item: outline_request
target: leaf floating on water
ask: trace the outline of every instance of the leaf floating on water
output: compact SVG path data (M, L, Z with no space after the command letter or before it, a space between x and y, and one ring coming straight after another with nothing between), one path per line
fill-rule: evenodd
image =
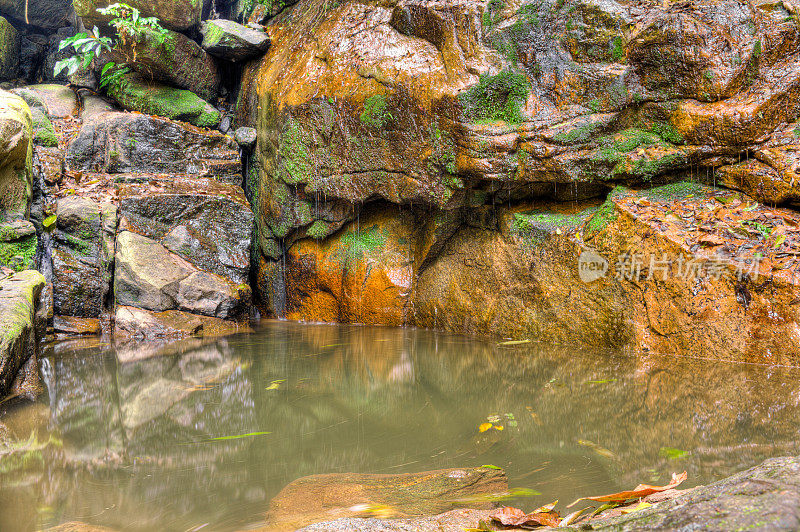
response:
M614 502L612 503L607 503L602 505L595 510L590 515L590 517L593 517L601 513L606 510L615 508L620 505L619 504L619 503Z
M580 510L574 512L568 515L562 519L558 526L561 527L568 526L574 523L583 513L592 508L593 507L587 507Z
M616 382L618 380L615 378L608 378L610 379L591 380L587 381L587 384L603 384Z
M274 390L279 388L281 384L285 382L285 379L280 379L276 380L273 380L270 385L265 389L267 390Z
M512 340L508 341L500 342L496 345L505 347L512 346L522 345L526 344L531 343L531 339L525 339L523 340Z
M492 423L490 423L486 422L488 423L483 423L480 425L479 426L479 432L483 433L490 429L492 427Z
M243 434L226 436L215 437L210 439L210 441L231 440L251 437L272 434L268 431L262 431L260 432L255 432Z
M499 467L491 464L485 464L480 467L485 468L497 470L501 470L503 469Z
M583 500L590 500L598 502L623 502L632 499L641 498L651 494L675 488L687 479L688 475L686 471L680 474L673 473L671 482L665 486L654 486L643 484L638 485L634 490L621 492L602 496L585 497L578 499L566 507L571 507Z
M691 454L687 451L669 447L662 447L659 452L659 456L665 457L669 459L681 459L686 457Z
M578 445L584 446L590 448L599 455L609 459L616 460L617 456L613 452L608 449L603 447L598 444L588 440L577 439Z

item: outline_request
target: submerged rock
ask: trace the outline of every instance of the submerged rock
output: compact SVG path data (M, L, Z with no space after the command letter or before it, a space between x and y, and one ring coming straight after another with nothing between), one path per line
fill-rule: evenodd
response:
M269 36L265 33L242 25L230 20L217 19L204 22L201 31L203 35L202 47L211 54L226 60L234 62L242 62L263 55L268 48L270 43Z
M409 515L432 515L453 508L459 499L489 495L508 491L508 481L502 470L482 468L447 469L417 473L393 474L358 474L352 473L313 475L293 481L271 500L267 521L267 529L278 530L293 530L320 520L354 516L367 512L369 508L384 508L394 516ZM485 507L491 507L491 503L486 503Z

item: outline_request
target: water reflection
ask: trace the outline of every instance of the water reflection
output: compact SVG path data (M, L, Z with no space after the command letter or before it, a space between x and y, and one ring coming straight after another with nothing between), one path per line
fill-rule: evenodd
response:
M533 344L502 349L493 342L420 330L270 323L254 334L213 341L196 340L160 345L107 347L94 340L56 345L42 363L50 416L43 405L13 409L0 418L16 439L26 439L37 424L40 441L52 434L64 443L41 449L42 460L0 473L0 530L23 530L75 520L126 530L185 530L205 524L212 529L234 529L263 522L269 499L293 479L317 473L352 472L396 473L491 464L506 468L512 486L533 488L543 494L528 505L624 488L639 483L665 481L671 471L687 469L694 484L714 480L772 456L798 453L798 370L670 358L640 358ZM477 430L487 419L504 429ZM691 453L676 460L663 447Z

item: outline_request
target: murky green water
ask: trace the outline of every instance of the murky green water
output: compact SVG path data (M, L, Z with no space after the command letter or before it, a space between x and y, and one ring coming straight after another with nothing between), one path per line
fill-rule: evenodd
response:
M41 363L47 391L39 404L6 406L0 418L12 440L21 440L0 461L0 531L30 530L73 520L125 530L234 530L262 523L269 499L290 481L305 475L330 472L404 472L492 464L506 469L512 485L542 492L523 506L630 488L640 482L667 482L670 472L688 470L691 485L715 480L771 456L798 453L800 446L800 370L662 357L640 358L533 344L508 348L489 341L421 330L267 323L257 333L213 341L189 341L163 346L109 348L92 339L55 344ZM491 417L502 429L478 430ZM270 433L239 438L224 438L258 432Z

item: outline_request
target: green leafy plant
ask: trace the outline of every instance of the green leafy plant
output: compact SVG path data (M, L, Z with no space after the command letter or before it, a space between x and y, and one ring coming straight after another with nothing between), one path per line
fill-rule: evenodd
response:
M73 75L80 67L87 68L104 52L110 52L128 44L132 51L131 63L136 63L136 44L151 36L162 42L169 31L160 25L159 19L155 17L143 17L138 9L123 3L114 3L105 8L96 9L100 14L112 17L109 23L116 31L115 39L101 36L98 28L94 27L90 33L81 33L61 41L59 51L71 47L77 55L58 61L55 65L54 72L56 76L66 69L68 75ZM126 63L118 64L110 62L105 64L101 72L101 88L110 88L119 84L126 73L130 71Z

